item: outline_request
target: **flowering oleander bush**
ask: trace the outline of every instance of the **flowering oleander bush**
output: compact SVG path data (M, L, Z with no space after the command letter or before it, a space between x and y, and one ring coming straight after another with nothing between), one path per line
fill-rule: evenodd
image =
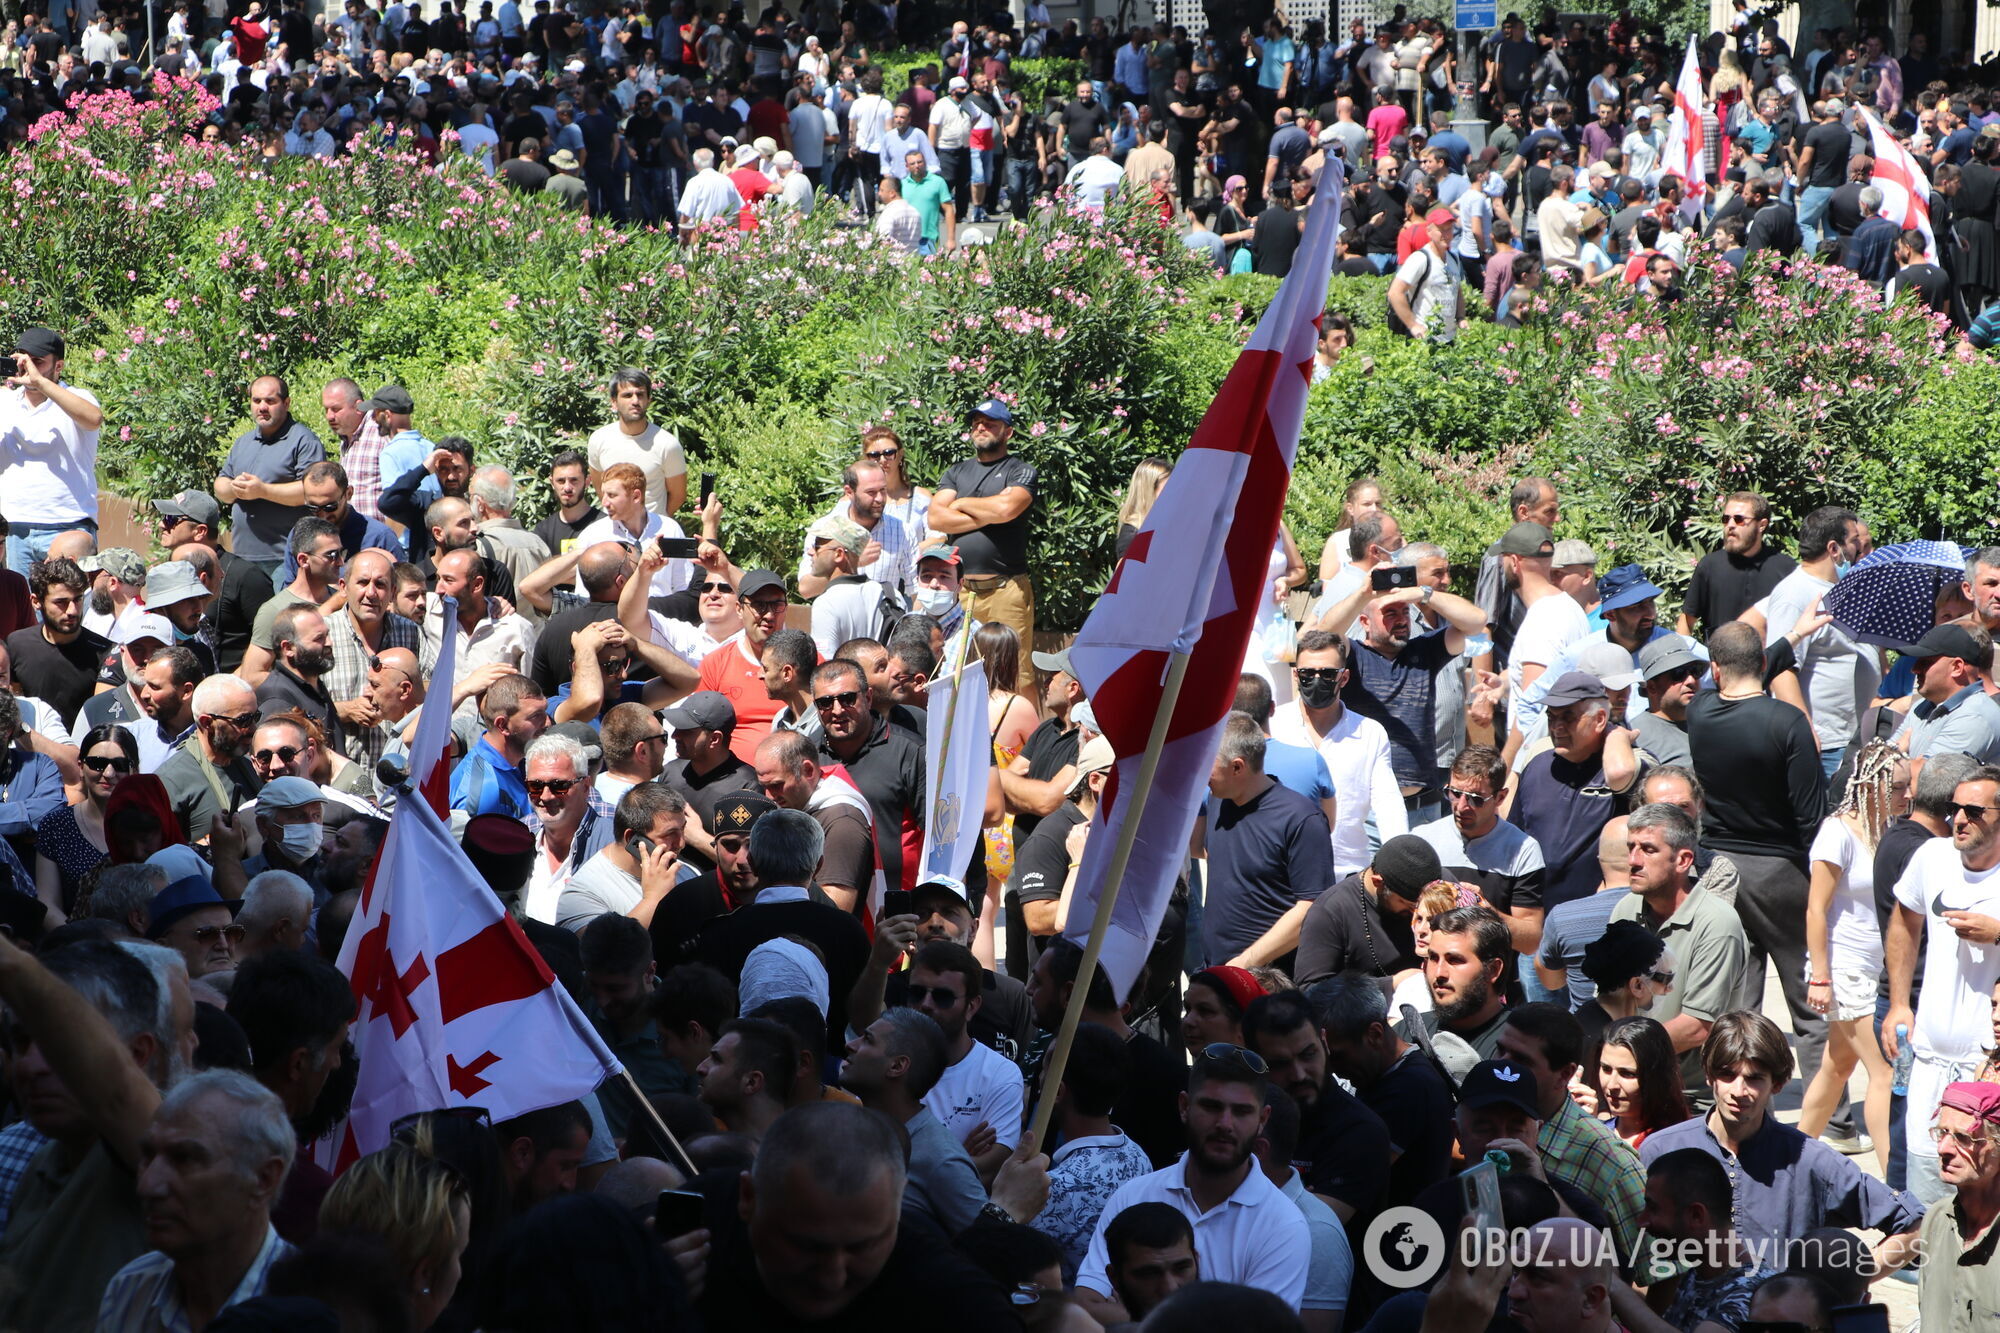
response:
M463 434L522 478L524 519L545 512L544 463L608 419L605 384L626 363L653 371L657 416L680 434L693 470L720 473L730 548L740 563L792 568L802 525L832 498L860 427L885 421L903 433L919 482L966 454L964 411L990 395L1012 404L1020 447L1042 475L1032 550L1042 625L1073 629L1106 574L1117 496L1139 458L1179 453L1275 286L1268 278L1210 276L1148 208L1117 204L1103 220L1050 202L994 244L923 264L900 257L831 206L745 234L724 226L685 244L655 232L602 227L486 177L447 144L441 166L376 143L332 162L261 158L192 137L214 102L194 86L161 79L148 102L110 93L34 125L28 149L0 162L0 327L48 322L71 339L70 373L104 401L103 481L138 500L209 482L230 441L248 426L245 387L257 373L288 375L298 416L317 425L317 390L334 375L410 388L427 435ZM1355 317L1359 344L1312 393L1287 513L1310 562L1337 521L1340 490L1354 475L1379 475L1410 535L1440 542L1464 564L1505 525L1496 499L1530 466L1562 477L1570 529L1674 582L1688 555L1712 543L1715 500L1737 486L1762 486L1787 522L1830 497L1860 504L1882 539L1938 529L1969 539L1987 526L1997 473L1987 445L2000 366L1947 354L1941 329L1914 310L1886 311L1845 273L1801 264L1700 286L1672 311L1623 309L1628 291L1551 292L1523 330L1472 324L1448 350L1392 338L1383 326L1387 278L1335 279L1328 304Z

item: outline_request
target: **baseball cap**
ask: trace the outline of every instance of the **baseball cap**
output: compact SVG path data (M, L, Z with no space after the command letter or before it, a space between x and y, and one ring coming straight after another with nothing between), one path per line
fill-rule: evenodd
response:
M1075 762L1076 776L1069 789L1072 793L1080 789L1085 780L1090 775L1111 769L1116 758L1108 739L1098 734L1082 746Z
M256 800L260 810L288 810L325 800L325 795L317 784L307 779L289 775L285 775L267 782L257 793Z
M816 548L820 542L834 542L858 559L868 540L868 532L846 515L832 514L818 519L808 529L808 547Z
M1599 580L1600 612L1605 613L1631 606L1661 595L1663 590L1649 580L1642 567L1635 563L1616 567L1609 571Z
M953 565L960 563L960 552L954 543L926 549L918 555L918 565L928 560L936 560Z
M1078 679L1071 663L1070 651L1066 648L1056 653L1048 653L1037 651L1032 653L1032 662L1035 668L1046 672L1067 674L1074 679Z
M1640 671L1644 680L1649 681L1664 673L1692 664L1705 665L1702 658L1693 652L1691 642L1681 635L1662 635L1646 645L1639 654Z
M30 326L24 329L16 341L16 349L33 357L52 357L60 359L66 355L66 345L64 339L57 332L42 326Z
M1650 120L1652 117L1652 112L1649 106L1641 105L1634 109L1633 115L1635 120L1642 119Z
M732 730L736 724L736 712L729 698L718 691L705 690L695 692L661 713L662 724L670 731L691 730Z
M1979 137L1985 139L2000 139L2000 124L1988 124L1979 131Z
M113 547L104 550L79 562L79 567L84 573L106 572L126 583L137 585L142 584L146 573L144 558L131 548Z
M967 416L984 416L994 421L1010 425L1013 419L1011 411L1005 403L996 398L989 398L973 406L968 412Z
M1571 538L1555 543L1552 558L1552 565L1558 567L1581 565L1596 566L1599 558L1593 547L1583 540Z
M1402 834L1384 841L1369 866L1383 880L1383 887L1409 902L1415 902L1427 885L1443 877L1441 862L1435 849L1424 839L1412 834Z
M1975 662L1980 656L1978 646L1964 626L1948 623L1935 626L1925 633L1910 652L1914 660L1939 657L1954 657Z
M932 874L924 878L912 891L913 901L917 895L943 893L955 898L961 906L966 906L973 910L965 884L959 879L945 874Z
M1539 1107L1539 1089L1534 1072L1508 1061L1485 1060L1474 1066L1459 1086L1458 1101L1461 1106L1478 1109L1499 1105L1511 1106L1538 1121L1543 1117Z
M1515 524L1506 531L1499 543L1499 553L1503 555L1528 556L1553 556L1554 544L1549 531L1545 526L1531 522L1524 521Z
M153 507L158 514L169 518L184 518L214 528L219 524L221 515L220 505L210 493L193 489L183 491L168 499L154 500Z
M360 409L364 411L386 410L400 415L414 412L414 402L407 390L397 385L390 384L380 387Z
M1641 674L1633 665L1633 657L1622 647L1609 641L1590 645L1579 654L1576 664L1578 672L1597 678L1606 691L1628 688L1641 680Z
M782 577L772 571L764 570L753 570L746 572L736 589L739 600L747 600L756 593L767 589L776 588L782 592L788 590Z
M206 587L201 583L193 565L184 561L169 561L147 570L143 601L146 608L153 609L173 605L186 600L209 596Z
M708 830L712 836L747 832L758 819L779 807L768 798L756 792L733 792L713 802L707 822Z
M1594 699L1603 699L1606 694L1606 685L1599 677L1577 670L1568 672L1558 679L1544 699L1545 706L1550 709L1558 708Z
M556 724L547 728L544 734L563 736L575 741L583 750L587 761L593 764L601 762L603 754L603 745L600 731L589 723L581 721L574 721Z
M963 77L959 76L955 76L950 79L948 86L948 91L957 91L968 90L970 86L968 81Z
M143 613L122 619L114 626L113 641L120 645L128 645L147 640L151 640L163 646L175 643L174 627L163 615Z
M1443 207L1438 207L1433 209L1425 215L1425 224L1440 226L1455 225L1457 220L1456 214L1449 208Z

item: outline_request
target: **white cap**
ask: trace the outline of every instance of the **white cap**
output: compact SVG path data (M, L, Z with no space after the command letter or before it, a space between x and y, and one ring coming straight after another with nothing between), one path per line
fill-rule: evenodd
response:
M164 616L152 613L143 613L122 620L114 629L114 639L121 646L147 639L152 639L168 647L176 642L174 627Z

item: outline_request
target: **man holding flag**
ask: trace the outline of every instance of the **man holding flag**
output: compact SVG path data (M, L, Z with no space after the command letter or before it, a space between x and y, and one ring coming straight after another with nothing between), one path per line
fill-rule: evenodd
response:
M337 1170L388 1142L393 1122L413 1113L476 1105L498 1122L585 1097L623 1069L472 865L443 820L450 716L446 709L425 709L411 746L410 787L423 798L399 800L377 865L364 886L338 959L360 1006L352 1032L360 1073L335 1163ZM435 669L439 679L452 679L454 642L447 635ZM446 621L456 613L447 599Z

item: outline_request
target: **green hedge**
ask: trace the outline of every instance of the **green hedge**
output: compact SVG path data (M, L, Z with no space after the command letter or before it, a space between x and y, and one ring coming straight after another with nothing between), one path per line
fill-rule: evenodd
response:
M375 150L335 161L263 163L182 135L213 103L184 85L152 104L92 97L72 125L48 119L0 167L0 321L54 323L71 337L70 375L100 394L109 424L100 458L104 484L138 500L209 482L230 441L248 425L245 386L256 373L286 373L307 420L319 385L337 375L410 387L427 435L463 434L522 478L524 519L546 511L545 461L608 419L604 385L626 363L655 372L657 416L680 434L695 469L721 473L729 546L739 562L792 568L802 527L831 500L863 425L887 420L903 434L920 482L965 453L964 410L994 393L1014 403L1019 447L1043 478L1031 550L1042 625L1075 629L1107 574L1116 502L1136 461L1182 449L1277 284L1254 275L1216 280L1147 209L1119 205L1103 220L1052 207L960 259L900 262L824 204L813 217L679 244L667 235L598 226L490 181L460 158L435 171ZM1327 303L1356 322L1358 343L1311 393L1286 514L1310 561L1339 521L1340 492L1356 476L1377 476L1411 537L1439 542L1466 564L1505 526L1498 499L1528 469L1556 475L1565 492L1564 528L1676 587L1694 554L1713 545L1717 500L1742 485L1772 494L1781 532L1827 499L1859 504L1882 542L1916 534L1986 540L1998 474L1989 444L2000 371L1989 358L1958 359L1935 322L1906 304L1891 310L1842 271L1761 264L1744 277L1694 289L1675 310L1626 309L1627 291L1549 292L1518 331L1473 322L1449 348L1393 338L1384 327L1388 278L1334 279Z

